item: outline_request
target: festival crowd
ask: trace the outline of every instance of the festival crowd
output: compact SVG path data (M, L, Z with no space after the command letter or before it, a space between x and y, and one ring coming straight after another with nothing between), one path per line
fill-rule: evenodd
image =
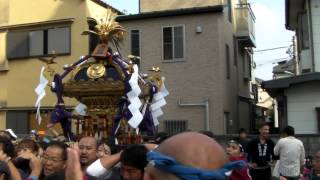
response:
M320 180L320 150L313 156L305 156L304 144L295 137L294 127L286 126L281 132L280 139L276 144L269 137L269 124L263 124L259 130L260 134L255 138L248 140L246 129L240 129L238 137L229 141L226 145L221 145L207 132L185 132L170 137L165 133L159 133L154 139L150 139L140 144L133 144L125 146L116 145L111 139L105 139L98 141L93 137L87 136L83 137L76 142L65 142L43 138L29 138L17 139L11 130L0 131L0 179L25 180L51 179L56 180L64 179L71 180L89 180L93 179L102 180L179 180L222 180L226 179L235 180L268 180L272 179L289 180Z

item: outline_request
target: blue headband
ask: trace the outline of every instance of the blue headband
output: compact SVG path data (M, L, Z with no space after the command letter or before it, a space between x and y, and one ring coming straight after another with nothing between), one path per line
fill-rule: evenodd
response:
M152 166L165 172L173 174L180 178L184 180L224 180L228 173L234 169L240 169L246 166L246 163L243 161L237 161L228 163L223 167L221 169L209 170L204 170L183 165L178 162L173 158L168 156L166 156L154 151L151 151L147 153L147 158L149 162Z

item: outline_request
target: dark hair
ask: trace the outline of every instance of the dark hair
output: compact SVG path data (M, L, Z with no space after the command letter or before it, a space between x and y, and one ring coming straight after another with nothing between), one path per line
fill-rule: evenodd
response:
M239 141L233 139L228 141L228 145L230 145L232 143L237 144L239 146L240 152L244 152L244 148L243 147L239 142Z
M99 147L104 144L109 146L109 147L111 151L110 153L113 154L115 154L119 152L120 151L118 147L117 147L112 139L108 139L104 138L102 139L98 142L98 146L96 147Z
M19 150L23 148L28 148L32 150L30 151L37 153L39 148L38 145L34 140L30 139L23 139L23 141L22 139L18 145L18 149L16 150Z
M306 168L311 169L313 168L313 162L312 164L313 156L309 155L307 157L306 155L305 161L306 159L305 166Z
M164 132L160 132L156 134L155 139L155 143L158 144L159 144L165 140L170 137L168 133Z
M266 126L270 127L271 126L267 123L266 122L262 123L259 129L260 129Z
M48 148L48 143L43 141L42 141L38 142L38 144L39 148L43 148L41 149L46 150L47 146Z
M62 158L63 160L67 160L67 145L65 143L58 141L52 141L48 144L47 148L52 147L56 147L61 149L62 151Z
M14 139L9 132L8 132L4 130L0 130L0 137L8 138L10 140L14 140Z
M141 145L133 144L134 145L130 145L121 153L120 160L122 164L134 167L138 169L143 172L145 167L148 163L146 154L148 152L145 146Z
M247 130L244 128L240 128L238 132L239 134L243 133L247 133Z
M7 139L9 138L4 137L0 137L0 146L1 146L4 153L8 156L12 158L16 157L15 156L15 151L14 146L11 141L12 140Z
M286 134L288 136L294 136L295 135L295 131L293 127L292 126L289 126L285 127L282 131L282 133Z
M313 160L313 156L311 155L309 155L304 158L306 159Z

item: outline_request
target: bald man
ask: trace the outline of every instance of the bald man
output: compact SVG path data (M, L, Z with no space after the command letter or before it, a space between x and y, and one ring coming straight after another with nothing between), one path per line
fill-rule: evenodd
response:
M80 139L79 144L80 160L82 171L85 172L87 167L94 162L97 158L97 142L95 138L93 137L88 136Z
M205 135L193 132L189 132L185 133L182 133L172 137L163 142L156 150L147 153L149 163L145 169L144 180L161 180L165 179L168 180L191 179L195 180L208 179L224 179L229 171L235 168L243 167L243 162L229 163L224 149L214 140Z

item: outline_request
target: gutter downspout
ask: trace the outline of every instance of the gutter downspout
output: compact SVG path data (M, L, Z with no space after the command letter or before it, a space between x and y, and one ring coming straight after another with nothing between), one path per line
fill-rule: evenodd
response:
M310 37L310 42L311 48L310 46L311 51L312 61L312 72L315 72L315 68L316 70L315 65L316 65L315 62L315 53L314 46L313 42L314 44L313 35L313 29L312 14L311 0L308 0L309 17L310 27L310 34L309 39Z
M204 127L206 131L210 131L210 125L209 120L210 120L209 116L210 114L209 99L204 100L203 102L197 103L182 103L181 99L178 99L178 105L181 107L205 107L205 117L204 122L205 120L204 125L205 125Z

